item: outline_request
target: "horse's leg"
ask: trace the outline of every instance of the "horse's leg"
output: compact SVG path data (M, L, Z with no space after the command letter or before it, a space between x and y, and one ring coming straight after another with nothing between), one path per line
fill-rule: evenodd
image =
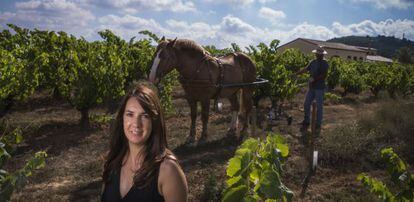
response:
M238 98L237 97L237 93L235 93L228 98L231 104L231 111L232 118L231 122L230 127L228 130L228 134L231 135L235 135L237 129L238 123L238 112L240 107Z
M190 144L194 142L195 142L196 128L197 109L197 103L196 101L191 99L187 99L187 101L190 107L191 115L191 124L190 133L188 137L187 136L186 144Z
M207 129L209 116L210 100L211 99L205 99L201 101L202 113L201 112L202 128L202 134L199 142L205 142L207 138Z
M241 133L243 136L246 132L247 133L248 126L250 114L251 111L253 106L253 99L252 101L253 94L253 90L254 89L245 87L243 90L241 97L243 105L244 111L243 125Z

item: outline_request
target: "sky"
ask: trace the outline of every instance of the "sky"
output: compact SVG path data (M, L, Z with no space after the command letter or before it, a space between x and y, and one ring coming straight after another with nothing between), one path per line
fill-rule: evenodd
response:
M74 0L0 0L0 30L7 29L7 24L11 23L25 28L55 31L64 31L78 37L82 36L88 40L100 40L98 31L108 29L128 41L131 37L143 38L139 31L148 30L158 35L168 38L182 38L191 39L202 45L214 45L219 48L230 47L230 43L236 43L240 46L257 45L262 42L268 44L274 39L280 40L280 45L300 37L321 40L326 40L336 37L353 35L364 36L371 36L384 35L399 38L404 37L414 41L414 0L220 0Z

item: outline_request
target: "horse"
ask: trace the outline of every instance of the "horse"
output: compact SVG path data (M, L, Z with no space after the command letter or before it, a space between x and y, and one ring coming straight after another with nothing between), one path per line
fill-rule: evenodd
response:
M228 98L231 104L232 118L228 134L236 135L239 122L243 122L243 127L240 133L241 140L248 129L248 119L253 106L252 96L253 98L254 88L250 86L234 87L227 87L223 84L246 83L253 83L256 79L256 67L252 60L245 54L240 52L233 53L217 58L212 56L194 41L186 39L166 39L163 37L159 42L154 56L148 80L156 85L161 79L175 68L179 73L179 80L184 90L186 99L191 109L191 124L190 133L185 143L194 143L196 134L197 102L201 102L201 106L202 134L199 140L199 143L207 141L207 129L209 114L210 100L220 98ZM239 110L241 110L240 118L238 115Z

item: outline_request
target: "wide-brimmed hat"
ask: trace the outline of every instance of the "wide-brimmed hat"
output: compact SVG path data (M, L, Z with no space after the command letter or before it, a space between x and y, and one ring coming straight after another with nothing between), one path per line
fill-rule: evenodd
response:
M327 51L323 49L323 46L318 46L317 48L312 51L312 53L323 55L326 55L327 53Z

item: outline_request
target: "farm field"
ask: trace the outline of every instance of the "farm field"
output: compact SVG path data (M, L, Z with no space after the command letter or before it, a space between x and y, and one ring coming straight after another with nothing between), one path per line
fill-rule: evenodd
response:
M45 150L48 155L45 168L33 172L33 176L28 178L29 182L23 189L13 194L12 201L99 201L103 158L109 142L108 132L110 121L91 118L92 129L82 130L78 124L81 114L64 101L53 100L46 92L40 91L31 96L27 104L15 106L9 114L4 117L14 126L21 126L24 131L24 141L18 145L16 153L4 168L11 170L22 167L25 161L36 151ZM403 105L414 111L414 99L410 97L403 99L391 99L384 95L374 98L367 91L358 95L350 94L339 101L326 101L324 108L324 125L317 143L321 158L315 175L311 180L308 190L304 197L304 201L371 201L377 199L356 180L359 173L365 172L380 179L386 179L385 167L375 160L369 161L361 153L350 159L345 155L354 155L355 151L344 152L342 159L329 156L328 150L337 140L339 145L343 140L330 138L342 128L347 128L362 117L368 117L375 114L381 107ZM189 131L190 125L189 108L183 97L183 91L179 86L175 86L173 92L173 108L175 112L168 115L166 120L169 146L178 157L186 175L189 187L189 201L216 201L214 193L221 189L226 177L227 161L233 156L238 144L234 139L227 138L226 132L231 120L228 101L224 100L223 112L210 112L208 144L186 149L182 146ZM293 201L300 201L301 183L307 172L307 162L304 157L306 149L301 140L298 125L302 120L303 109L302 104L305 90L303 87L290 103L285 103L284 112L293 117L293 123L289 126L284 115L278 120L271 122L264 120L265 129L257 127L255 137L265 137L268 132L280 133L286 140L289 146L290 154L284 165L283 182L295 193ZM398 146L396 152L403 151L400 156L411 165L414 159L414 148L404 148L409 142L392 141L386 142L380 140L368 143L379 147ZM107 114L107 106L101 105L91 110L91 115ZM265 100L259 103L262 107L261 114L267 113L265 107L271 103ZM197 135L201 135L201 122L198 116ZM357 150L360 145L350 145L348 148ZM379 154L379 150L369 152ZM338 147L341 151L346 149Z
M120 99L124 96L127 88L139 80L160 80L157 86L162 107L166 115L167 136L169 147L178 157L188 180L189 188L189 201L228 201L277 199L288 198L294 193L293 201L372 201L378 199L372 192L385 195L389 198L401 197L412 198L414 175L410 174L414 156L414 112L414 65L395 60L391 63L349 60L336 57L325 58L329 66L326 78L327 89L332 89L325 95L324 120L321 135L315 140L315 147L319 154L318 166L315 174L310 180L308 190L302 195L302 182L308 172L308 162L305 157L309 154L308 135L301 135L298 128L303 116L303 102L310 76L297 74L315 58L311 55L306 55L297 49L277 50L280 40L274 39L268 44L250 45L243 50L234 42L230 48L218 49L214 46L201 46L190 40L161 38L147 30L138 32L147 38L125 40L108 30L97 32L103 40L91 42L63 32L32 30L9 24L14 33L4 29L0 34L0 161L0 200L25 201L98 201L102 186L101 177L104 158L109 145L109 129ZM190 130L190 110L179 82L192 81L190 77L204 75L199 81L208 81L210 89L192 94L212 97L217 88L216 84L237 83L242 80L215 82L210 78L219 78L219 60L227 61L226 69L244 70L229 62L232 57L247 62L249 68L238 78L249 78L248 83L257 76L270 82L257 86L253 95L245 91L244 103L251 101L258 106L256 112L258 125L250 128L254 134L243 144L233 136L227 136L227 130L231 121L230 103L225 99L222 112L210 111L207 143L196 146L183 145ZM193 60L184 61L186 65L179 64L181 50L196 51ZM196 127L197 134L201 135L202 125L199 117ZM227 80L236 74L226 70ZM235 98L235 90L223 89ZM196 75L188 73L189 77L182 72L196 70ZM405 190L405 195L392 195ZM193 69L201 61L206 64ZM177 59L177 64L167 64ZM159 67L151 68L158 63Z

